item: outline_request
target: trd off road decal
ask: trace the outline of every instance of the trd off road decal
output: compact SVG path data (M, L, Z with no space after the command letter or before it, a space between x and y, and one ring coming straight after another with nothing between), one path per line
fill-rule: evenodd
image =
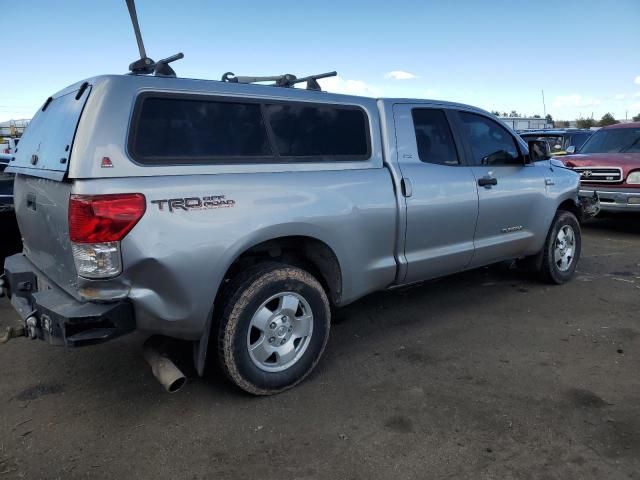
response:
M176 210L182 210L186 211L193 210L199 210L225 208L233 207L235 205L235 201L231 199L226 199L225 195L215 195L213 196L179 198L156 200L152 200L151 203L157 205L160 211L168 211L173 213Z

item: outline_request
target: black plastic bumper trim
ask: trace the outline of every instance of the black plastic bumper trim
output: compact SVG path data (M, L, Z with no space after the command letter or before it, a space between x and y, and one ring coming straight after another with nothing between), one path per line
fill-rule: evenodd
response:
M37 319L36 335L54 345L64 345L68 347L77 347L102 343L135 330L136 326L132 304L126 300L110 303L80 302L56 286L50 284L47 290L38 291L37 279L41 272L21 253L5 258L4 271L5 282L3 288L11 298L11 303L24 321L31 316Z

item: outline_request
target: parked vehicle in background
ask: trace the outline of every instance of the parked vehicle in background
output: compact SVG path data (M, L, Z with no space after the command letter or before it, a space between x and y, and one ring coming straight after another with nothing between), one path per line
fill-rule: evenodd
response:
M564 164L581 174L581 193L587 195L597 191L602 211L631 211L640 212L640 122L606 126L593 134L587 142L583 145L578 154L563 157Z
M12 155L0 154L0 212L11 211L13 210L13 185L14 175L5 172L5 168L9 165Z
M6 155L12 154L15 152L18 145L20 138L10 137L8 138L0 138L0 154L8 154Z
M525 131L520 133L520 136L526 141L538 139L546 141L549 145L552 156L558 156L565 155L571 146L577 151L595 131L584 129L551 129L549 130Z
M5 169L11 161L12 155L0 154L0 261L3 262L5 257L20 251L22 247L14 210L13 193L14 174L5 173Z

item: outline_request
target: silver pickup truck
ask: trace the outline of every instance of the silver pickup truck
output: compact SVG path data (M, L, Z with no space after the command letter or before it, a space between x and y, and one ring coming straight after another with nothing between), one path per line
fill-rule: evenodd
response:
M308 89L143 75L111 75L92 78L69 87L47 99L30 124L7 171L15 174L15 207L25 251L6 259L2 283L30 336L70 347L97 344L132 331L193 342L194 364L202 376L208 352L217 356L222 369L237 386L253 394L275 394L298 383L315 367L329 339L331 311L376 291L395 288L509 259L522 259L545 280L559 285L572 277L581 252L579 175L539 152L535 141L529 145L489 113L464 104L409 99L375 99L324 93L311 82ZM150 346L147 357L166 389L176 390L185 380L156 346Z

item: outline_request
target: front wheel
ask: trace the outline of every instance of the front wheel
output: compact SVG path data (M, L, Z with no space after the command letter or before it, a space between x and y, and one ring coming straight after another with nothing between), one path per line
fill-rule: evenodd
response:
M317 364L328 340L330 325L330 305L322 286L312 275L302 269L286 265L271 263L257 266L243 274L232 282L218 329L219 358L223 371L237 386L250 393L258 395L275 394L292 387L304 379Z
M558 211L555 217L551 228L548 234L542 254L542 261L540 267L540 272L542 279L550 283L561 284L570 280L574 273L580 257L581 249L581 231L579 223L576 217L571 212L565 211Z

